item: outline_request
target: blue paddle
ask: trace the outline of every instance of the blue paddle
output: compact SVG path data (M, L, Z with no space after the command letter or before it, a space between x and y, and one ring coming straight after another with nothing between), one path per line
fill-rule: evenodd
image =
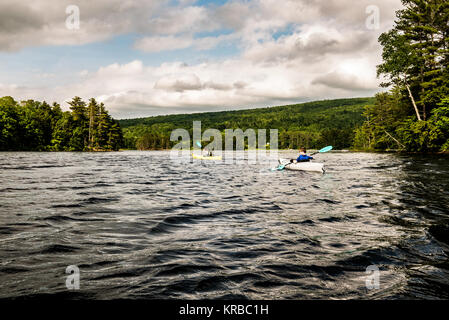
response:
M330 151L334 148L332 146L328 146L320 150L319 151L312 154L310 155L314 155L320 153L325 153ZM293 163L294 162L291 162L284 165L280 164L277 168L270 169L273 171L279 170L280 171L284 169L287 166Z
M325 153L330 151L334 148L332 146L328 146L320 150L319 151L312 154L310 155L314 155L320 153Z

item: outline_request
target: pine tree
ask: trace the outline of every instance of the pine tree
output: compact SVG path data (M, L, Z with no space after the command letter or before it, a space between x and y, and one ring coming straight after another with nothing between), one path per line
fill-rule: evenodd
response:
M94 149L99 147L98 142L98 124L100 112L100 107L94 98L90 98L88 108L89 124L89 128L88 149L90 150L94 150Z
M403 94L409 96L411 104L414 108L418 120L426 120L431 111L441 101L442 97L449 94L449 88L447 84L448 40L448 28L449 2L445 0L402 0L405 9L397 11L398 19L394 28L380 36L379 40L383 47L383 63L378 66L378 75L383 75L387 77L387 81L384 86L394 85L402 88Z
M87 119L88 114L86 106L86 104L80 97L76 96L69 102L67 103L70 105L70 109L72 112L73 120L78 123L83 124Z
M80 151L87 149L89 135L88 122L88 110L84 101L79 97L75 97L68 103L70 106L70 110L72 111L73 127L72 136L69 143L69 150Z
M98 121L97 136L98 134L97 143L97 147L101 149L106 148L107 148L109 137L110 124L109 115L105 108L104 104L100 102L99 111Z
M123 139L122 131L118 122L112 119L111 118L111 122L110 129L108 135L108 145L109 149L116 151L119 150L120 146L122 145Z

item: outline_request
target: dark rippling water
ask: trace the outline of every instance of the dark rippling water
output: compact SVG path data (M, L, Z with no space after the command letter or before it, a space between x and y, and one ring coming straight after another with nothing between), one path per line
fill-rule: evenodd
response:
M168 152L121 152L117 153L0 153L0 297L40 297L50 295L79 299L144 298L228 299L237 298L262 299L334 299L449 298L449 158L444 156L402 156L387 154L333 153L316 156L326 162L327 174L286 171L270 172L266 165L235 165L197 162L181 166L170 162ZM79 266L81 274L79 291L68 291L65 286L67 265ZM379 289L367 290L366 285L366 267L374 264L380 269Z

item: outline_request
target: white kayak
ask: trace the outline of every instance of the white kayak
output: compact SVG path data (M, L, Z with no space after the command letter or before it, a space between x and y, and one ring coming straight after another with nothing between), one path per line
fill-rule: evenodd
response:
M285 169L287 170L300 171L309 171L320 172L324 173L325 172L324 165L323 163L311 162L296 162L290 163L290 159L279 159L280 166L281 165L285 165Z

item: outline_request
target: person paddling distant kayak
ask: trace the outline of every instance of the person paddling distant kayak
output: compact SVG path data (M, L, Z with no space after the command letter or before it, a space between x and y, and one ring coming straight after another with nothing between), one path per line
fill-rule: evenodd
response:
M314 158L309 156L306 153L306 149L303 147L299 149L300 153L297 159L297 162L308 162Z
M212 157L213 155L213 154L212 150L208 149L205 148L203 151L203 156L208 157Z

